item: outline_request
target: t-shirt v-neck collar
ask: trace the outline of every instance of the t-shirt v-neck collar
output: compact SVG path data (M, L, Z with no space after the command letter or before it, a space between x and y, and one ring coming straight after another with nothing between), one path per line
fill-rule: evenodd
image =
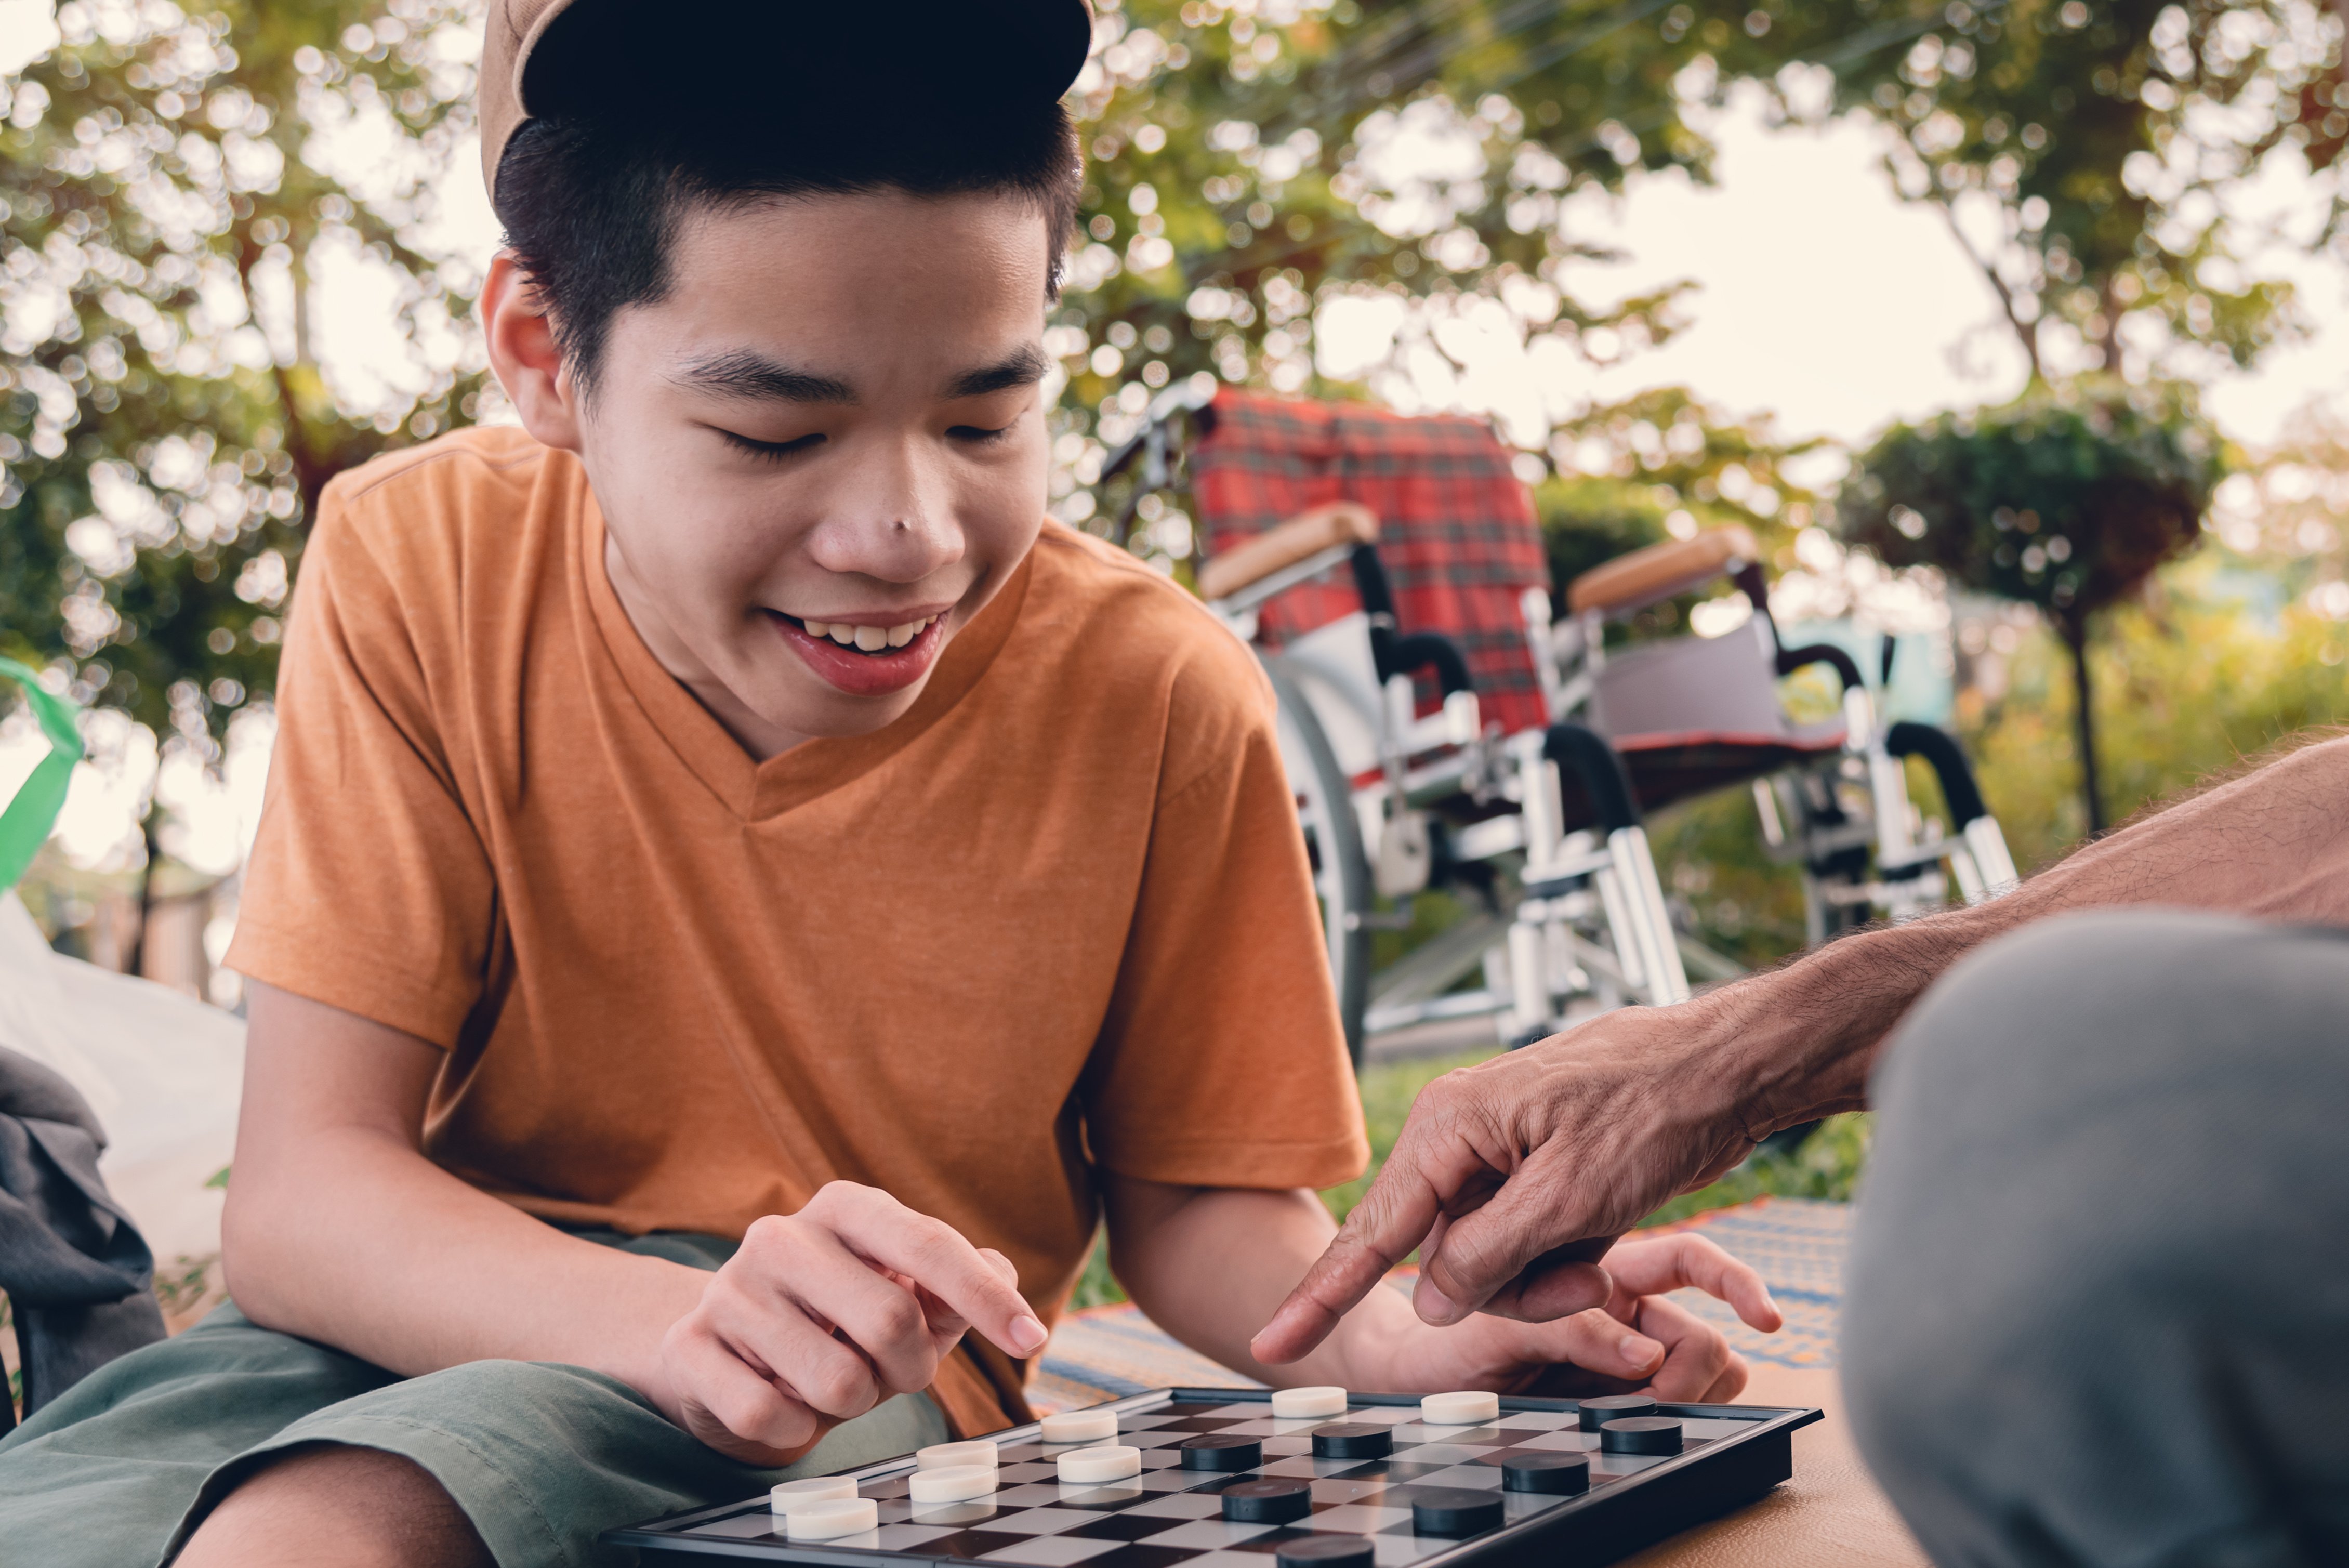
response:
M767 818L804 805L877 767L926 732L967 695L987 671L1016 624L1033 573L1032 549L989 604L949 642L914 707L897 720L869 735L809 741L762 762L756 759L653 655L616 596L605 568L605 527L583 473L577 533L580 577L600 640L645 717L679 760L734 814L749 821Z

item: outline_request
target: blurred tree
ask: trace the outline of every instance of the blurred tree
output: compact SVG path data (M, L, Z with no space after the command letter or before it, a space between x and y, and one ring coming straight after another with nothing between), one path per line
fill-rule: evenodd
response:
M429 183L467 130L479 28L465 3L393 0L370 25L327 0L232 0L195 16L165 0L69 0L56 12L60 43L0 95L0 649L63 670L74 698L118 707L210 758L230 713L273 685L281 606L319 489L338 470L471 416L480 371L457 327L475 280L421 239L434 205ZM388 315L407 358L337 380L316 348L319 281L380 291L363 309Z
M1063 517L1090 517L1101 445L1125 440L1157 389L1195 375L1331 394L1362 384L1397 404L1445 397L1483 341L1504 334L1541 352L1609 365L1674 330L1673 288L1599 308L1562 285L1561 265L1587 253L1559 227L1562 201L1581 189L1616 189L1633 170L1707 172L1706 114L1739 79L1765 83L1780 114L1804 119L1862 109L1890 128L1889 169L1903 193L1940 202L2005 304L2007 321L2034 370L2181 374L2220 356L2245 363L2293 324L2288 287L2245 275L2217 191L2289 142L2319 166L2340 160L2349 111L2327 106L2343 94L2340 16L2307 0L1769 0L1764 4L1537 4L1525 0L1102 0L1100 52L1074 98L1092 157L1081 250L1052 342L1071 372L1063 410ZM1356 363L1316 362L1315 327L1341 310L1389 334L1390 350ZM1550 410L1564 445L1618 410ZM1519 416L1507 433L1531 450L1552 433Z
M2110 384L2082 383L2055 393L2038 388L2013 405L1891 429L1863 456L1843 493L1838 520L1845 535L1895 566L1931 565L1961 587L2035 605L2048 616L2072 656L2075 686L2075 716L2087 831L2100 834L2106 822L2097 769L2089 640L2095 614L2135 595L2158 566L2192 548L2222 469L2220 441L2182 401Z

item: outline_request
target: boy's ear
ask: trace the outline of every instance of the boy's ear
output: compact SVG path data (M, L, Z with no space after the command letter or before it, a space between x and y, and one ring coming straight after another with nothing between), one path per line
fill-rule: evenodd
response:
M501 250L493 258L477 306L492 368L528 432L544 446L577 452L581 446L577 381L569 374L541 297L510 251Z

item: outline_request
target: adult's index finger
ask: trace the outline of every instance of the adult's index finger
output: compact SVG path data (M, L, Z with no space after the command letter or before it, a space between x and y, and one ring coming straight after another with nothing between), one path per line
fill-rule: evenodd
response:
M1252 1342L1250 1354L1268 1366L1293 1362L1309 1353L1378 1282L1429 1233L1442 1210L1439 1193L1420 1171L1405 1147L1400 1146L1330 1242Z

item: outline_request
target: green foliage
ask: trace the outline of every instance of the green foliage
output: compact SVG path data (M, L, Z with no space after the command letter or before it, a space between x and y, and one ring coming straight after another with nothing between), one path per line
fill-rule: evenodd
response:
M2214 550L2167 569L2146 605L2127 607L2109 616L2091 656L2099 690L2107 694L2100 754L2111 781L2110 800L2116 817L2129 815L2261 755L2294 735L2349 722L2349 628L2295 603L2271 618L2246 607L2238 590L2272 567ZM1958 726L1976 763L1983 791L2026 874L2063 857L2085 834L2075 768L2060 762L2075 698L2060 676L2065 659L2057 639L2042 630L2023 639L2008 660L2003 689L1994 700L1971 691L1961 697Z
M2049 614L2075 656L2076 743L2087 827L2094 834L2105 827L2088 644L2091 617L2134 594L2159 565L2191 549L2223 468L2217 434L2197 418L2187 395L2084 381L2054 390L2038 383L2014 404L1889 430L1863 457L1847 488L1839 520L1846 535L1895 566L1934 566L1962 587L2036 605Z
M1871 1116L1865 1112L1831 1116L1794 1150L1780 1154L1759 1153L1713 1184L1669 1201L1643 1222L1649 1226L1672 1223L1702 1213L1770 1196L1846 1201L1852 1199L1866 1158L1872 1129Z
M11 82L0 102L0 237L8 320L0 338L0 648L33 661L70 660L76 700L114 705L202 749L246 697L273 689L282 602L318 491L332 475L395 443L471 418L478 379L453 333L473 280L418 246L433 202L426 184L468 128L478 21L462 0L396 0L367 26L326 0L231 0L194 16L165 0L68 0L57 12L61 46ZM311 277L327 253L373 258L398 284L397 324L416 348L407 380L380 389L334 386L310 346ZM364 167L324 168L322 134L343 129L372 140Z
M1893 566L1932 566L1961 587L2040 606L2061 621L2079 621L2135 593L2158 566L2191 549L2222 468L2216 433L2183 410L2162 408L2145 393L2093 385L2054 391L2038 388L2013 405L1890 429L1861 459L1838 509L1842 534Z

